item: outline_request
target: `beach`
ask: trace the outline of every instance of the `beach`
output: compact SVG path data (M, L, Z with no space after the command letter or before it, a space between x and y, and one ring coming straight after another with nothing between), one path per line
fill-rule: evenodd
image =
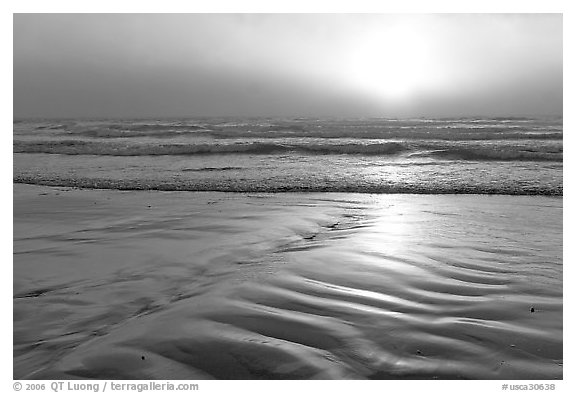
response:
M221 384L227 391L254 380L297 380L297 390L309 380L331 380L329 390L353 390L364 379L372 388L402 390L406 380L418 380L416 390L467 390L451 380L469 380L477 391L490 383L498 390L559 390L571 372L565 371L564 300L564 132L563 14L508 10L504 13L425 14L410 6L410 13L332 11L305 7L298 13L121 13L13 13L12 165L13 205L13 346L13 390L198 390Z
M129 191L14 184L14 379L561 379L563 375L562 324L562 196L372 194L368 193L301 193Z

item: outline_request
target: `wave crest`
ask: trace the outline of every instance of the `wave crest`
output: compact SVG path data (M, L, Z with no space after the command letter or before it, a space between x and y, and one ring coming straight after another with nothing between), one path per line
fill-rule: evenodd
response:
M149 155L188 155L211 154L272 154L292 151L297 152L315 154L355 154L378 155L394 154L407 150L407 147L400 143L394 142L371 144L296 144L264 143L260 142L250 143L220 144L172 144L154 145L134 144L130 145L107 142L100 142L68 140L64 141L28 142L20 141L14 142L14 153L38 153L80 155L142 156Z

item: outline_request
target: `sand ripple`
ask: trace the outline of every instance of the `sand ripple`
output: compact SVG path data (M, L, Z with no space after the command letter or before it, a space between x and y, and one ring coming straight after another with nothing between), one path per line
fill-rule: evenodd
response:
M79 201L77 207L61 206L51 231L22 230L42 220L18 215L19 207L34 207L40 197L29 197L34 187L19 190L26 198L15 199L15 222L20 218L21 232L15 232L15 278L14 315L15 378L244 379L402 379L462 379L562 379L562 200L558 198L526 197L340 195L302 194L241 196L212 193L118 193L106 191L71 191L64 196ZM91 219L71 225L64 222L90 205ZM98 213L98 203L108 197L107 207Z

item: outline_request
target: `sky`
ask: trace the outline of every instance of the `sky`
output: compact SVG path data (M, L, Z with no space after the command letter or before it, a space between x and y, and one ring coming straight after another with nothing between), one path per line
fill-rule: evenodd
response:
M430 117L463 116L534 116L562 114L562 14L14 14L13 46L14 117L162 117L227 116L311 116Z

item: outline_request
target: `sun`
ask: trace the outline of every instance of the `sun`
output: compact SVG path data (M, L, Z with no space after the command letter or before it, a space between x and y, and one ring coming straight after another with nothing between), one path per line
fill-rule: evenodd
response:
M348 59L345 63L346 78L352 87L386 100L399 102L408 101L420 93L440 87L442 78L441 67L439 67L440 54L434 53L434 46L424 31L413 26L406 26L402 25L380 30L372 30L355 40L353 47L348 51Z

